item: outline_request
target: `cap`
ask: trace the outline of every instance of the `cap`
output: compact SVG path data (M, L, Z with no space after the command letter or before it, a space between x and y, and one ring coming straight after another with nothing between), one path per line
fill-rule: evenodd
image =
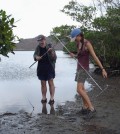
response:
M40 41L45 39L45 36L44 35L40 35L37 37L37 41Z
M78 36L81 32L82 31L78 28L76 28L72 30L70 35L71 37L71 42L75 41L77 34Z

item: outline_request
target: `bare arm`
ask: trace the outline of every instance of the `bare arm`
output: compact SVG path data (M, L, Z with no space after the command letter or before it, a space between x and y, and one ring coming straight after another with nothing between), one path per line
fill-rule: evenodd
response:
M96 55L94 50L93 47L89 41L86 45L87 48L94 60L100 68L101 68L103 77L106 78L107 77L107 73L104 68L100 61Z

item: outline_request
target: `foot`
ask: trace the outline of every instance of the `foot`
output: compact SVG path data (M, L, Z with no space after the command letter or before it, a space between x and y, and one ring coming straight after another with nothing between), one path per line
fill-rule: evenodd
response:
M83 108L82 106L82 109L78 112L79 113L77 114L84 115L88 114L89 110L88 108Z
M92 110L88 110L88 113L84 119L89 119L93 118L96 114L96 110L94 109L95 110L90 111Z
M54 102L54 98L53 100L50 99L48 103L51 105L54 104L55 100Z
M47 103L47 98L45 100L43 99L42 98L41 103Z

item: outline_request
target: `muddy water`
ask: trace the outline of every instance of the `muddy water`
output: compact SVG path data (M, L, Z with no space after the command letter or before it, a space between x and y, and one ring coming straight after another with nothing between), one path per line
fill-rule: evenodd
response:
M0 111L3 112L7 112L5 111L12 112L17 112L22 109L30 113L34 105L35 109L34 107L34 113L40 113L42 112L41 95L41 89L40 82L36 76L36 72L37 64L35 64L30 69L29 66L34 62L33 59L33 51L17 51L16 50L15 55L11 54L9 54L9 58L1 57L0 68ZM75 100L76 88L76 84L74 81L75 72L76 68L76 62L75 60L71 58L66 54L61 51L57 51L57 55L56 70L56 77L54 81L55 83L55 107L60 104L64 104L68 99L68 101ZM50 106L46 103L47 111L49 114L50 112ZM47 96L48 102L49 100L49 90L48 88Z

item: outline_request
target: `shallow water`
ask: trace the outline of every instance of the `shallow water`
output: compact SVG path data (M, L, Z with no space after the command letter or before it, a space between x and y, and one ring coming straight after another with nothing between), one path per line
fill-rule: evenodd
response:
M9 54L9 58L3 57L1 55L0 70L0 109L1 113L4 112L17 112L22 109L28 112L32 112L34 105L34 113L41 113L42 111L40 83L36 75L36 71L37 63L35 64L30 68L28 67L34 62L33 57L33 51L17 51L16 50L15 55L11 54ZM57 51L57 55L56 70L56 78L54 79L55 87L55 102L54 107L55 107L60 104L65 103L65 101L72 101L75 99L76 91L76 82L74 81L76 66L76 62L74 59L70 58L70 56L61 51ZM47 106L47 113L51 112L50 111L50 107L47 103L46 108ZM49 90L47 93L47 98L49 101Z

